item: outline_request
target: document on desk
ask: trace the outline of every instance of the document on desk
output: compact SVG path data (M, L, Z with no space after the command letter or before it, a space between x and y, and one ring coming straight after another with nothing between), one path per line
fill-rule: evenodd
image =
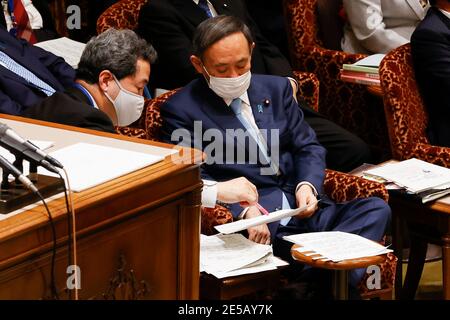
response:
M417 193L431 189L445 189L450 188L450 169L435 165L418 159L413 158L411 159L386 165L365 171L366 173L384 178L385 179L391 181L413 193Z
M223 234L229 234L241 231L258 225L265 224L280 220L284 218L291 217L297 215L311 206L315 206L315 202L313 204L295 209L288 209L276 211L272 212L267 215L262 215L254 218L238 220L233 222L215 226L216 230Z
M240 234L232 234L228 235L220 234L219 235L209 236L201 235L200 248L200 271L209 273L219 278L259 272L276 269L279 266L286 265L287 263L277 258L273 257L272 252L272 246L259 244L249 240Z
M282 237L285 240L302 246L296 250L309 256L318 255L312 259L329 260L334 262L338 262L343 260L374 256L388 253L393 251L377 243L361 236L349 233L336 231L331 231L327 232L313 232Z
M77 143L49 153L53 157L63 164L68 173L71 186L73 191L79 192L148 166L165 159L161 156L157 156L149 154L132 151L104 146L85 143ZM37 171L42 174L55 176L56 175L40 167Z
M71 66L75 69L77 68L83 51L86 45L81 42L75 41L66 37L59 38L37 43L34 45L52 53L57 56L61 57Z

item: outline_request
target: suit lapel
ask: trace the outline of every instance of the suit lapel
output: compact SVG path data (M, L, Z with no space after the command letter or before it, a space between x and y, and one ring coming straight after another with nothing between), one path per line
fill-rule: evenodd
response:
M409 5L411 8L415 13L419 19L423 19L426 13L426 12L425 8L427 8L427 7L423 8L419 0L406 0Z
M199 25L202 22L208 18L205 12L201 9L191 0L171 0L173 5L176 9L179 12L188 20L195 26Z

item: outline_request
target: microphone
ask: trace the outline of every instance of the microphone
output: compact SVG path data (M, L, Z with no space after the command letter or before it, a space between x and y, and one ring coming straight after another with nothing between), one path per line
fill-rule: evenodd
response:
M15 151L20 153L24 155L27 159L36 162L43 167L52 172L59 174L59 171L55 167L63 168L63 165L59 161L52 157L47 154L30 142L24 139L20 136L7 125L0 122L0 143L4 146L11 151Z
M0 155L0 165L3 169L8 171L10 173L21 182L28 188L35 193L38 193L38 190L34 184L27 177L5 158L4 157Z

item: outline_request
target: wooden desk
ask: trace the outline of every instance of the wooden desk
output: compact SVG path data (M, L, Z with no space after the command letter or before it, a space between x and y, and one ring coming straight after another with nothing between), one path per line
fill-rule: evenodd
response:
M450 197L445 198L429 204L424 205L410 201L399 195L391 194L389 203L391 206L393 214L393 242L395 253L400 261L402 261L403 242L402 235L402 228L407 227L410 237L410 254L405 281L402 288L402 264L398 262L396 276L396 297L403 299L413 299L422 273L425 260L428 242L438 244L442 246L442 260L444 299L450 300Z
M203 158L200 152L184 148L180 154L185 163L174 164L168 156L163 161L74 195L76 214L78 261L81 271L81 289L79 293L81 299L129 299L133 298L150 299L197 299L199 295L199 246L200 224L200 196L202 184L199 174L199 164ZM49 297L50 268L52 243L51 229L43 206L39 206L0 221L0 299L44 299ZM148 152L165 153L168 145L60 125L2 115L0 121L6 123L26 138L55 141L56 148L71 141L88 141ZM64 201L61 197L48 203L56 226L57 243L56 266L56 282L61 298L68 298L64 292L67 276L67 215ZM50 127L38 126L34 124L45 124ZM15 119L26 123L10 121Z

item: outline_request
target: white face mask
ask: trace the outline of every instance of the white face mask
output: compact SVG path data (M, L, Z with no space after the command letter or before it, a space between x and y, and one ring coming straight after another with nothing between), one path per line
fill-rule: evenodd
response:
M110 100L114 107L116 112L118 122L117 125L120 126L125 126L129 125L138 120L142 113L144 106L145 101L143 96L133 93L123 88L120 84L116 77L113 75L114 79L120 90L118 96L114 100L105 92L105 96Z
M203 65L203 68L208 75L209 76L209 80L208 84L211 90L213 90L216 94L224 99L233 99L238 98L247 91L250 85L251 79L251 74L250 70L238 77L230 78L223 78L211 76Z

